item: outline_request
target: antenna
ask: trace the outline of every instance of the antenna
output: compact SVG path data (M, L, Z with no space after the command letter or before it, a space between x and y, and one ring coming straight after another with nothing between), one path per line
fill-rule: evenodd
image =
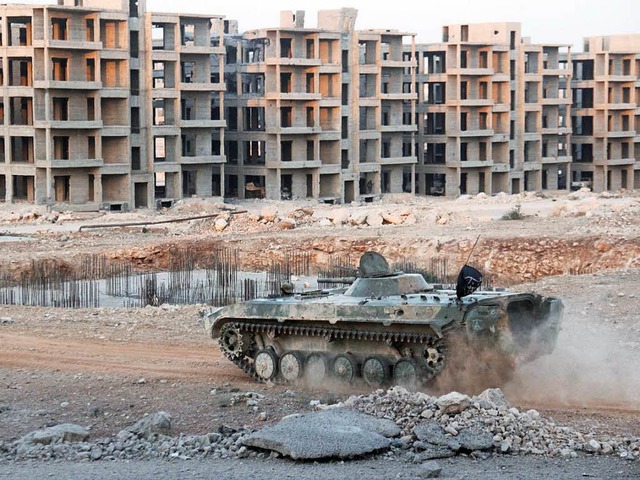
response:
M479 240L481 236L482 235L478 235L474 244L469 254L465 263L465 265L468 264L469 261L474 251Z

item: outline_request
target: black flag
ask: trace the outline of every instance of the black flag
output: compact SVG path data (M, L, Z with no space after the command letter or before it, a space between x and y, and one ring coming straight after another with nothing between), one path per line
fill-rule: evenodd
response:
M456 292L458 299L471 294L481 285L482 279L482 274L474 268L465 264L460 271L457 279Z

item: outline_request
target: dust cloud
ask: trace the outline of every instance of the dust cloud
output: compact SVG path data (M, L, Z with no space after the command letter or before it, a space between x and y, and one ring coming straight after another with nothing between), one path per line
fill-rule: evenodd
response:
M567 318L565 310L565 317L555 350L552 354L544 356L532 362L519 367L511 381L506 384L503 389L509 401L548 407L561 406L614 408L640 410L640 345L637 332L613 331L611 323L600 322L592 317L587 318L579 316Z

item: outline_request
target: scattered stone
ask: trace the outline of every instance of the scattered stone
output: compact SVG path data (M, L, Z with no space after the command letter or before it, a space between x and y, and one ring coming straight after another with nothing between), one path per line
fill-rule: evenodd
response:
M149 439L153 434L166 435L170 435L172 430L171 417L168 413L162 411L150 415L141 419L135 424L132 426L128 427L119 433L119 437L124 432L134 434L142 438Z
M366 218L366 224L370 226L375 227L382 226L384 221L383 216L379 213L369 213Z
M493 434L486 430L472 428L470 429L461 430L456 437L456 441L460 443L461 448L470 452L486 450L493 448Z
M15 323L15 321L10 318L4 317L0 317L0 325L10 325Z
M268 222L273 222L277 219L278 212L277 208L274 206L269 205L264 207L261 211L260 218Z
M456 414L461 412L470 406L471 400L469 396L456 392L452 392L450 393L439 397L436 403L440 409L443 414Z
M30 433L21 439L25 443L31 443L47 445L61 441L64 442L83 442L89 437L89 432L86 428L73 424L60 424L58 425Z
M437 462L431 461L427 461L421 465L420 470L418 474L419 478L438 478L442 471L442 469Z
M278 227L283 230L287 230L296 228L297 224L295 219L286 217L288 218L283 219L278 223Z
M225 219L221 218L218 218L214 223L214 227L217 232L221 232L227 228L228 224L228 223Z
M401 216L389 213L383 213L382 216L384 222L389 224L398 225L402 224L403 220Z

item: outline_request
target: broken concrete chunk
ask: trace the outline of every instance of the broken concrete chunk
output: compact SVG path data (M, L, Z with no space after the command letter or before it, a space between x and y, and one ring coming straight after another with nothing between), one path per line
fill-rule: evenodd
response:
M89 437L89 431L85 428L75 424L67 424L61 424L38 431L29 434L22 439L29 443L36 443L46 445L60 441L67 442L83 442Z
M400 429L393 421L377 418L345 408L334 408L330 409L285 417L278 424L267 427L246 437L243 441L244 445L272 450L295 459L349 458L388 448L391 442L388 437L399 435Z
M468 408L471 402L471 398L466 395L462 394L458 392L452 392L442 396L437 399L436 403L444 415L445 414L456 414L461 412Z

